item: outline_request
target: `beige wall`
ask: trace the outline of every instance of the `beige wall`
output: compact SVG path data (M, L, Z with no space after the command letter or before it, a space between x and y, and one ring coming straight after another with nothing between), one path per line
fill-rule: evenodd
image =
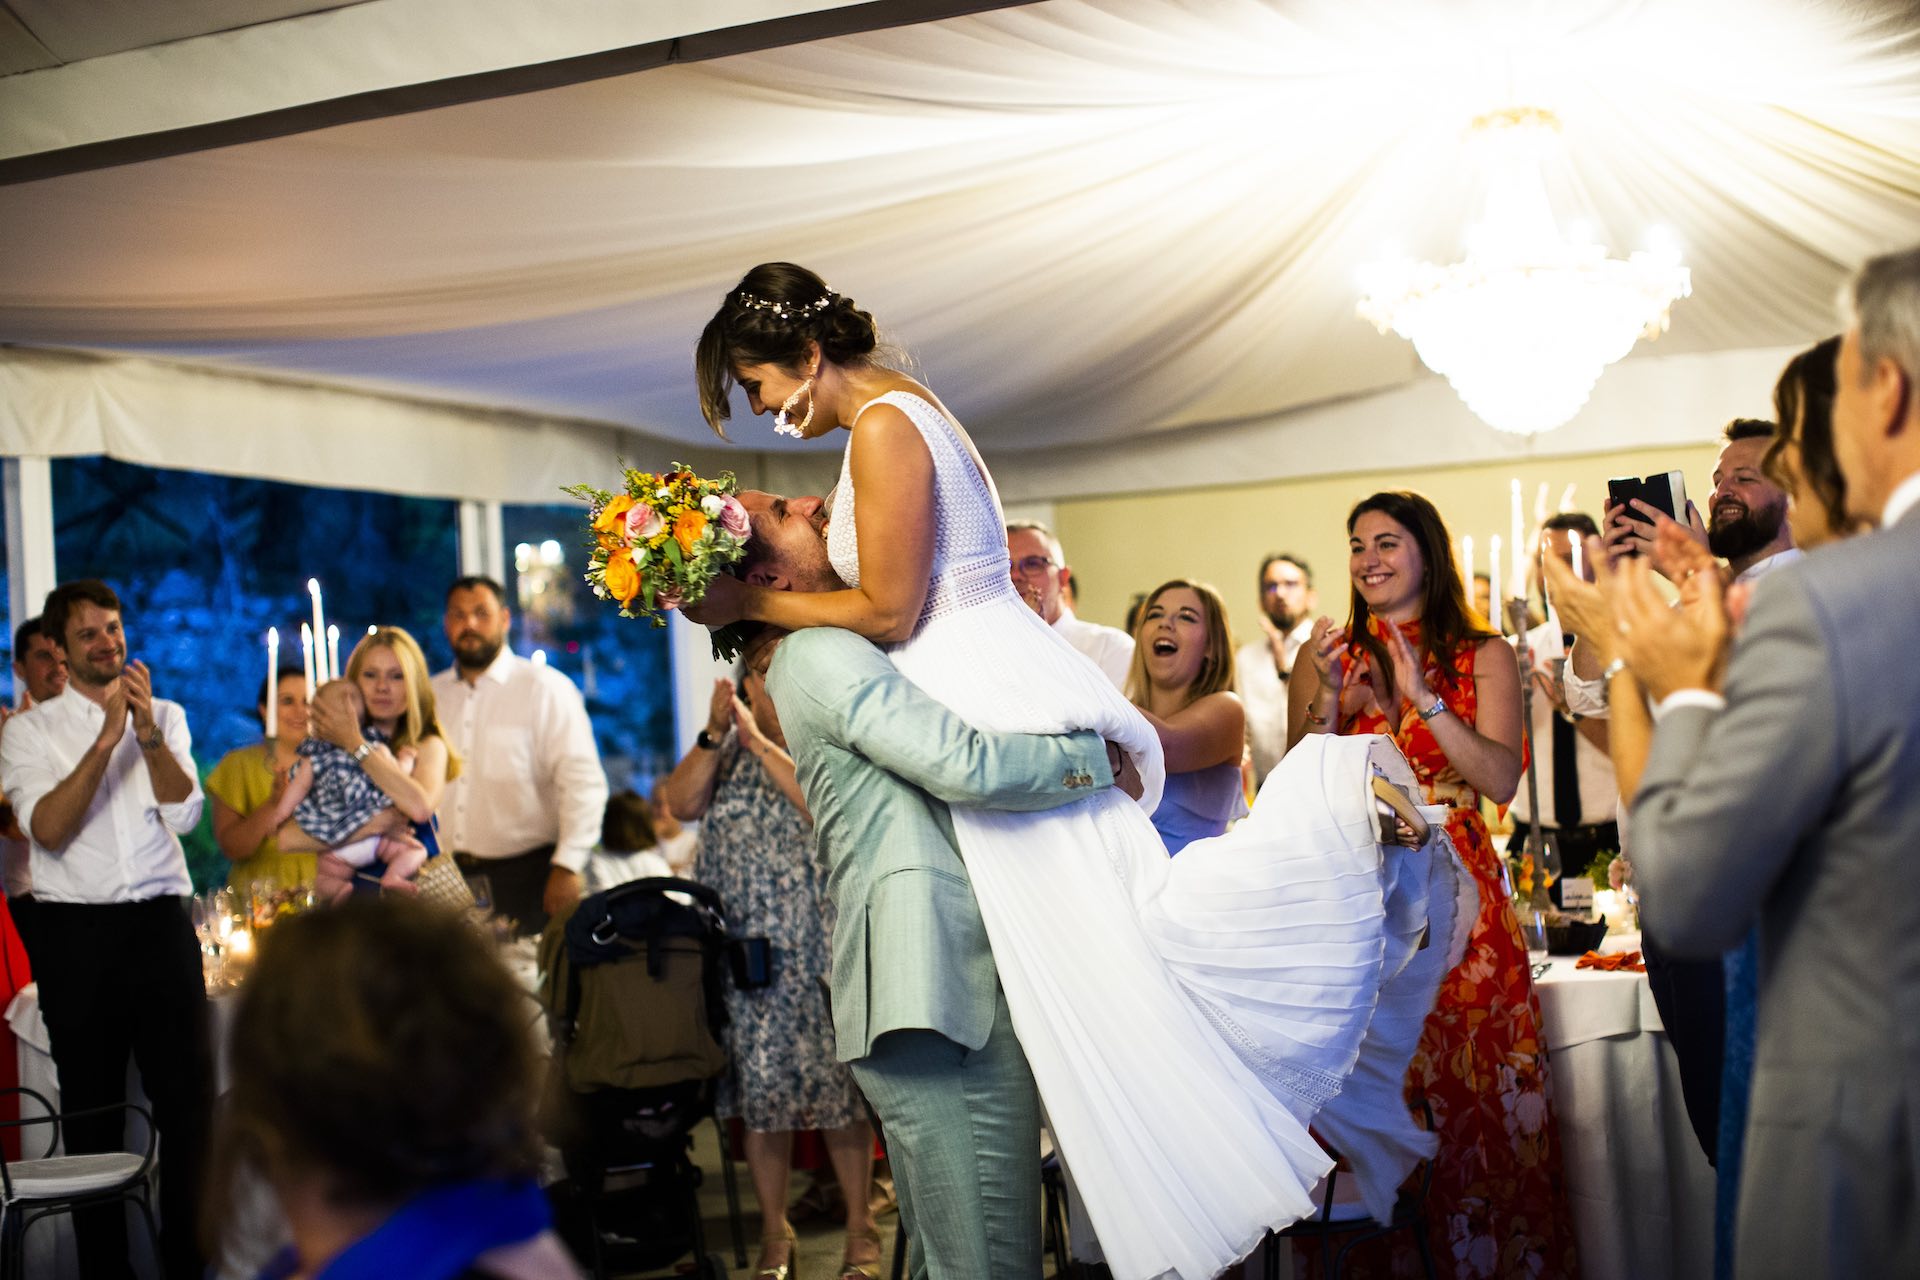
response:
M1120 626L1130 597L1172 577L1194 577L1214 583L1226 597L1236 638L1242 641L1257 628L1256 572L1263 555L1274 550L1296 552L1312 564L1322 612L1343 620L1347 599L1345 516L1355 501L1382 489L1411 487L1424 493L1438 505L1454 537L1473 535L1479 571L1487 569L1487 539L1495 533L1508 540L1511 478L1520 477L1529 524L1539 484L1550 484L1549 509L1555 509L1567 484L1576 484L1575 507L1597 517L1608 477L1681 470L1696 504L1706 495L1718 444L1570 456L1535 462L1497 461L1413 472L1384 470L1290 481L1058 501L1054 524L1082 584L1079 613L1090 620Z

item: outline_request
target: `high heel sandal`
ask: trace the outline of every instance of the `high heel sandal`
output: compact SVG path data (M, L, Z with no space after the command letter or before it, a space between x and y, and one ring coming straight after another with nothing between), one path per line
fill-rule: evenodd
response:
M762 1248L764 1254L765 1245L774 1240L783 1238L787 1246L786 1261L775 1266L759 1268L752 1273L752 1280L799 1280L796 1266L797 1252L797 1236L792 1224L787 1224L783 1237L762 1237Z
M843 1252L843 1258L837 1280L879 1280L885 1258L882 1237L877 1227L870 1227L863 1232L848 1232L849 1243L857 1239L872 1243L879 1255L869 1262L856 1263L851 1260L848 1252Z

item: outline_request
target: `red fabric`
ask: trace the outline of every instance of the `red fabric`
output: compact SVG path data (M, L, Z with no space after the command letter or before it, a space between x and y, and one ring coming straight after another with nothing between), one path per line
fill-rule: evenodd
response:
M0 897L0 1011L4 1010L20 988L31 983L32 978L24 948L4 897ZM19 1086L18 1067L19 1044L10 1027L0 1020L0 1088L13 1088ZM19 1130L10 1128L0 1132L0 1147L9 1161L19 1160ZM18 1098L14 1095L0 1095L0 1120L15 1120L19 1118Z
M1430 1246L1440 1275L1460 1280L1482 1277L1575 1280L1578 1266L1550 1094L1548 1062L1524 943L1478 803L1416 710L1401 699L1392 724L1373 703L1343 713L1342 733L1390 735L1408 758L1430 803L1452 802L1447 830L1474 879L1482 901L1463 959L1444 981L1412 1063L1407 1085L1410 1103L1427 1100L1441 1138L1427 1210ZM1444 667L1429 657L1425 670L1427 683L1465 724L1475 724L1474 645L1469 643ZM1419 1256L1403 1234L1365 1244L1350 1254L1344 1276L1419 1276ZM1319 1276L1318 1247L1297 1254L1299 1275ZM1418 623L1403 629L1418 650Z

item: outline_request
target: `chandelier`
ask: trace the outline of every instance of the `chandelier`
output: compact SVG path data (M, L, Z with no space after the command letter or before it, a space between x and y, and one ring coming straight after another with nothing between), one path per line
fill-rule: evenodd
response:
M1471 133L1489 152L1489 187L1483 219L1468 231L1466 259L1448 266L1404 258L1371 264L1361 269L1360 317L1410 340L1424 364L1445 377L1473 413L1498 430L1526 436L1563 425L1584 405L1605 367L1626 355L1639 338L1655 339L1668 328L1671 303L1690 294L1690 275L1671 242L1618 260L1584 234L1562 235L1547 198L1542 166L1560 133L1559 119L1546 110L1516 107L1475 119Z

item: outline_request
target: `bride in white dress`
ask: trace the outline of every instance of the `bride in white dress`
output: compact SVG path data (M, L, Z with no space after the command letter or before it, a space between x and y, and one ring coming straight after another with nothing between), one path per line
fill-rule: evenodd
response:
M1380 738L1318 736L1275 769L1245 823L1170 860L1148 818L1163 785L1162 742L1133 705L1021 602L1009 578L1004 522L991 479L964 431L924 386L873 361L873 321L802 267L769 263L748 274L701 336L698 365L704 412L719 431L733 383L792 435L852 431L827 533L829 557L848 590L813 594L774 592L719 578L694 617L713 627L744 618L792 629L837 625L885 645L901 672L980 728L1038 733L1090 728L1122 746L1138 765L1146 790L1137 805L1115 788L1049 813L953 812L953 820L1015 1025L1056 1137L1115 1276L1210 1278L1247 1254L1265 1233L1313 1212L1310 1191L1331 1162L1306 1129L1312 1120L1364 1153L1362 1184L1378 1213L1409 1166L1432 1148L1410 1122L1396 1087L1453 948L1455 859L1441 838L1416 851L1382 849L1371 778L1406 767ZM1327 1109L1348 1078L1372 1084Z

